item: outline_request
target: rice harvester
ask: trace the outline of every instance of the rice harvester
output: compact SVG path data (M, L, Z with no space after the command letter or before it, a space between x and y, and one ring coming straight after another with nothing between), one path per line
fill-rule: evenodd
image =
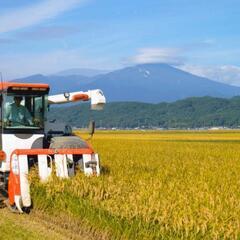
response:
M86 175L99 175L100 171L99 156L93 149L88 142L73 134L70 126L66 126L64 131L58 131L47 128L47 123L46 118L49 105L81 101L91 101L91 109L96 110L101 110L106 102L103 92L99 89L86 91L73 92L49 96L49 84L25 83L3 82L0 86L1 93L0 98L1 123L0 144L1 148L0 153L0 202L4 200L7 205L12 211L21 213L29 211L32 205L28 177L29 172L32 166L36 167L41 181L46 181L54 170L57 177L64 178L73 177L80 168Z

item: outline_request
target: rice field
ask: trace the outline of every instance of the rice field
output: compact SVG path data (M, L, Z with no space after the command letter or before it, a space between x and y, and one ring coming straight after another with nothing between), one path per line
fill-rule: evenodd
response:
M32 193L35 208L54 213L61 211L72 218L77 219L84 225L90 227L92 231L99 232L99 238L104 239L240 239L240 131L208 131L202 132L172 131L138 132L116 131L106 132L98 131L90 142L101 157L102 173L100 177L86 177L81 173L72 179L61 181L54 178L46 184L42 184L32 179Z

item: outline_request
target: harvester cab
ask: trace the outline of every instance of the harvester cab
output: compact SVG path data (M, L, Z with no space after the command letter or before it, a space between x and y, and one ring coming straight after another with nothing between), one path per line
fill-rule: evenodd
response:
M0 134L0 202L5 197L5 201L11 210L22 213L29 210L32 204L31 199L28 178L29 171L34 165L38 172L40 180L45 182L54 170L59 178L67 178L75 175L77 171L81 170L87 175L100 175L100 170L99 159L98 155L88 143L79 137L73 134L70 127L66 126L65 132L58 132L46 129L47 111L49 105L80 101L91 101L91 108L97 110L101 110L106 102L105 98L101 90L91 90L84 92L75 92L49 96L49 84L38 84L5 82L0 85L1 92L0 99L1 117Z

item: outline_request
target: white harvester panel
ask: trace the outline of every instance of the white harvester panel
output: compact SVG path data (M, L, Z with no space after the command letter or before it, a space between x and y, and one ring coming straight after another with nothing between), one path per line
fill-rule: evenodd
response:
M39 174L41 181L47 181L48 177L51 175L52 171L52 160L51 156L45 155L38 155L38 162L39 170ZM50 162L50 168L48 165L48 158Z
M75 174L74 163L73 159L73 155L71 154L66 154L68 155L64 155L66 156L68 171L68 175L69 177L73 177Z
M25 134L25 138L19 138L18 135L10 134L2 134L2 148L6 154L6 161L0 163L0 171L4 172L9 171L10 171L10 157L12 153L15 149L31 149L34 142L35 142L39 139L41 139L45 136L42 134ZM39 148L42 148L42 141L39 141L39 145L35 147Z
M28 162L27 155L22 155L18 156L19 167L20 181L20 185L22 205L25 207L30 207L31 205L30 189L28 179L28 172L29 174L28 167Z
M42 181L46 181L51 174L52 172L52 163L55 163L56 175L61 178L66 178L73 177L75 174L75 165L73 159L73 155L71 154L55 154L53 159L51 159L51 157L47 155L38 155L39 174L40 178ZM84 174L88 176L92 175L96 175L99 176L100 174L100 170L99 159L98 154L83 154L83 168ZM50 168L48 165L48 156L50 159Z
M87 175L95 175L99 176L100 174L100 170L99 159L98 154L83 154L83 159L84 173Z
M66 155L59 154L55 154L54 157L55 164L56 168L56 175L59 177L64 178L68 178L68 173L67 160Z
M66 178L73 177L75 174L75 166L72 154L55 154L53 158L53 160L51 156L47 155L38 155L38 159L39 175L41 181L45 181L48 179L52 172L53 168L53 164L55 165L56 173L57 176L61 178ZM83 168L84 174L88 176L92 175L96 175L99 176L100 174L100 166L98 154L83 154Z

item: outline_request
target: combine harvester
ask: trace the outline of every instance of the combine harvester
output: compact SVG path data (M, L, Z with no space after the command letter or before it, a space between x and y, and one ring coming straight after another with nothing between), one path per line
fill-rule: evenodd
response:
M49 105L54 104L66 103L80 101L91 101L91 109L96 110L101 110L106 102L105 98L101 90L90 90L86 92L77 92L48 96L49 88L49 84L39 84L21 83L5 82L0 85L1 95L0 94L1 112L1 126L0 143L1 147L0 154L0 203L5 203L12 211L21 213L29 211L32 205L31 200L28 178L29 171L33 166L37 166L38 171L41 181L46 181L54 169L56 169L56 175L61 178L67 178L75 175L79 168L87 175L100 175L99 159L98 155L87 142L72 134L71 127L66 126L64 131L54 131L47 128L46 115ZM94 125L91 131L94 132Z

